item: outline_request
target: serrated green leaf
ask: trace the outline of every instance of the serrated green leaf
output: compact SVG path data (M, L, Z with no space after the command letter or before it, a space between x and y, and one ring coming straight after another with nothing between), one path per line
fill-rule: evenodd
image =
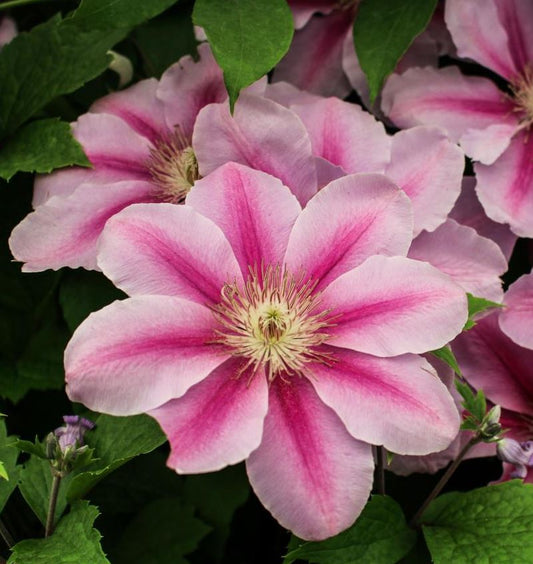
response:
M321 542L307 542L289 553L284 560L284 564L290 564L298 559L307 560L317 564L368 564L394 564L411 550L416 540L416 532L407 526L402 510L396 502L390 497L374 495L366 506L360 516L352 527L336 536Z
M454 354L451 349L447 346L440 348L429 353L438 358L444 362L453 369L458 376L463 377L459 366Z
M8 436L6 426L5 420L0 419L0 457L5 475L7 475L8 479L0 480L0 512L2 511L7 501L17 485L20 474L20 467L16 464L19 452L12 446L17 437Z
M8 561L9 564L110 564L100 546L101 535L92 525L99 514L98 509L84 500L73 504L71 511L59 523L55 531L49 538L25 540L20 542L13 547L11 556Z
M165 442L166 438L156 421L148 416L142 415L127 417L116 417L105 415L101 415L95 420L96 426L94 430L86 434L85 439L87 444L94 449L94 454L99 458L88 470L80 472L73 477L67 491L67 495L69 502L84 496L87 492L112 471L121 466L136 456L150 452Z
M229 96L231 112L241 90L248 86L271 70L286 53L291 43L293 32L293 19L289 8L284 0L196 0L193 15L194 23L204 28L215 58L224 72L224 79Z
M474 397L474 401L472 405L472 409L471 411L472 415L480 421L483 419L486 413L486 401L484 393L482 390L478 390Z
M423 532L435 564L468 564L476 562L483 563L513 564L533 561L533 485L514 481L490 486L463 493L457 492L445 494L433 501L423 516Z
M502 304L485 299L483 298L474 296L467 292L468 306L468 319L464 327L463 326L463 331L467 331L476 325L475 316L480 313L488 309L499 308L505 307Z
M9 476L7 470L6 470L4 462L0 461L0 478L5 479L3 480L9 481Z
M428 25L437 4L437 0L362 0L354 23L353 34L355 49L362 69L366 75L370 91L371 101L374 101L385 79L393 70L412 42Z
M194 506L184 505L180 498L164 498L148 504L133 520L126 528L122 537L116 545L112 558L113 564L130 564L134 562L141 562L145 564L189 564L183 556L194 551L203 537L210 531L210 527L194 516Z
M113 0L83 0L77 10L71 15L62 20L59 15L27 32L21 33L0 51L0 82L2 89L0 100L0 139L12 133L16 128L57 96L72 92L105 70L110 60L107 51L126 36L132 28L157 15L177 0Z
M57 119L46 119L32 122L18 130L12 138L2 145L0 152L0 176L9 181L17 171L47 173L57 168L73 165L90 166L90 163L77 140L72 135L70 125Z
M37 456L38 458L47 459L47 458L44 446L36 438L35 442L24 440L17 439L19 440L14 441L13 446L23 452Z

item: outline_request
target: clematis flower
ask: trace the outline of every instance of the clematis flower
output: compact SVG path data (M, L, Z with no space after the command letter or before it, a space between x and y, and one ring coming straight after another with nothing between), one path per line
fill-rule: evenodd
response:
M120 415L146 412L157 419L172 444L168 465L181 473L209 472L245 460L250 481L260 500L281 524L305 539L324 539L348 527L360 513L370 493L373 468L372 445L382 445L396 453L423 454L446 448L458 431L459 418L453 400L428 363L416 354L440 347L460 332L468 314L463 289L430 265L404 258L412 237L412 213L408 197L383 175L352 175L336 180L313 197L303 210L294 195L277 178L230 162L197 182L183 205L132 205L109 220L102 236L99 264L105 274L131 297L91 315L77 330L64 353L69 397L99 411Z
M501 314L499 320L501 330L511 339L519 345L528 349L533 349L533 309L532 305L533 301L533 274L530 273L521 277L510 286L505 295L504 302L506 307Z
M511 439L520 443L533 440L533 351L522 347L511 340L500 328L502 312L497 311L477 321L473 328L457 337L452 343L452 347L465 377L474 388L483 390L487 398L493 403L503 407L500 422L503 428L508 429L504 440ZM509 464L510 460L505 460L503 479L510 479L516 464ZM526 482L533 482L533 472L528 471Z
M400 127L428 124L443 126L452 139L460 143L467 155L477 162L474 166L477 180L476 191L487 215L498 223L508 223L515 234L527 237L533 236L533 169L530 165L533 142L531 127L533 120L533 38L530 31L533 21L533 7L529 0L448 0L446 4L445 19L460 56L476 61L498 74L509 82L510 94L500 90L490 79L464 75L454 66L439 69L431 68L411 68L400 76L392 76L384 87L382 108L392 121Z

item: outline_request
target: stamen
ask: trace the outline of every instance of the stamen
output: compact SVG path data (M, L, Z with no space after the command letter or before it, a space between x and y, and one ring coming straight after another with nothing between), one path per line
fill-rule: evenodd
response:
M514 111L520 113L520 122L525 127L529 127L533 122L533 68L531 64L527 64L522 74L511 84L511 89L515 106Z
M215 316L222 327L217 331L215 342L223 345L235 356L245 359L238 377L252 365L254 375L260 367L265 367L270 382L279 375L284 380L293 375L302 375L312 361L330 365L334 360L331 355L316 349L330 337L323 329L333 326L334 317L329 310L319 310L320 294L313 291L317 283L307 278L303 272L296 277L278 264L259 268L250 266L248 279L242 288L236 282L224 284L221 302L212 308Z

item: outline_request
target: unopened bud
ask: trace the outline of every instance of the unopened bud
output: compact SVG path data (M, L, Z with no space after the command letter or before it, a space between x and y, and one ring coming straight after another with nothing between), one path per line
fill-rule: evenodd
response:
M528 467L533 467L533 441L519 442L510 438L506 438L499 441L497 447L497 456L503 461L512 464L516 468L511 472L511 477L516 478L526 478L528 471Z
M64 416L63 419L66 425L58 428L54 432L55 437L58 439L59 446L63 454L70 450L74 450L83 445L83 439L86 432L94 427L94 423L87 419L73 415L71 416Z
M494 442L501 439L502 428L499 422L501 414L501 407L495 404L485 416L481 423L479 432L482 440L486 442Z

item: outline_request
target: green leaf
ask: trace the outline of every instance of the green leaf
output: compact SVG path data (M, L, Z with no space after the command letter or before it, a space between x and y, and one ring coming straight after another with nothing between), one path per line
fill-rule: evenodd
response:
M7 501L17 485L20 474L20 467L16 464L19 452L12 446L17 438L7 435L6 424L3 418L0 422L0 458L5 474L8 478L0 481L0 512L2 511Z
M416 540L416 532L408 527L401 509L397 503L390 497L375 495L366 506L360 516L352 527L336 536L321 542L307 542L289 553L284 560L284 564L290 564L298 559L307 560L317 564L364 564L368 563L377 564L394 564L411 550Z
M504 307L503 304L484 299L484 298L474 296L467 292L468 306L468 319L462 331L470 330L476 324L474 319L477 314L482 312L488 309L495 308L500 308Z
M68 488L67 495L69 502L82 497L104 477L136 456L150 452L165 442L166 438L156 421L147 415L141 415L129 417L117 417L101 415L95 421L96 425L95 430L87 433L85 437L87 444L94 449L94 454L99 459L92 464L89 470L83 471L74 476Z
M232 112L240 91L260 78L273 68L286 53L291 43L293 32L293 21L290 9L284 0L196 0L193 15L193 20L195 24L203 27L213 51L214 56L224 73L224 78L230 101L230 107Z
M210 531L210 527L205 524L194 516L194 507L183 504L180 498L164 498L152 502L139 512L126 528L123 535L116 545L112 559L113 564L129 564L136 562L147 564L187 564L187 560L182 556L194 551L203 537Z
M47 458L44 446L38 440L36 437L35 442L24 440L16 440L12 445L21 451L38 457L47 460Z
M394 69L413 41L428 25L437 4L437 0L362 0L354 23L353 34L355 49L362 69L366 75L370 91L371 101L374 101L385 79Z
M98 509L85 501L80 501L73 505L71 511L59 523L55 531L49 538L25 540L20 542L13 547L11 556L8 561L9 564L110 564L100 546L101 535L92 525L99 514Z
M470 386L465 382L455 379L455 385L457 390L463 398L462 407L471 414L473 418L473 422L477 422L479 424L485 416L486 412L486 399L483 391L479 389L475 395Z
M90 162L85 155L81 146L72 135L70 125L57 119L47 119L32 122L22 128L0 149L0 176L9 181L17 171L47 173L57 168L73 165L90 166Z
M0 461L0 478L5 479L3 480L9 481L9 476L7 470L6 470L4 462Z
M463 377L459 366L454 354L448 345L441 348L430 352L434 356L438 358L444 362L453 369L458 376Z
M469 564L475 562L484 563L513 564L533 561L533 485L515 481L489 486L464 493L456 492L445 494L433 501L423 516L423 532L435 564Z
M0 51L0 82L2 89L0 100L0 138L12 133L16 128L57 96L72 92L105 70L110 60L107 51L126 36L132 28L160 13L177 0L112 0L82 0L78 9L71 15L62 20L59 15L27 32L21 33Z

